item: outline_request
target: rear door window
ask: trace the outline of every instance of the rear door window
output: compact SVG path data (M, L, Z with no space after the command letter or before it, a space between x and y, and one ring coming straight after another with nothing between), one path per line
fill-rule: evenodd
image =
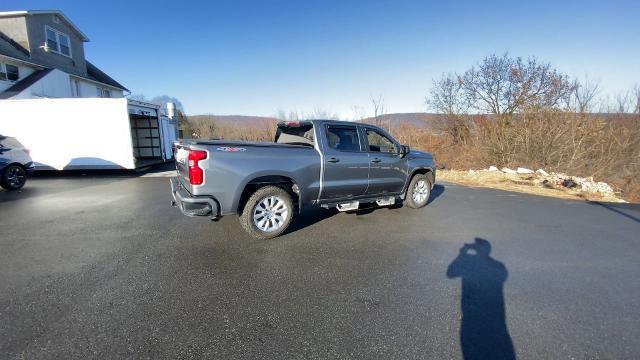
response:
M353 126L339 126L327 125L327 142L329 147L338 151L359 152L360 150L360 145L357 128Z

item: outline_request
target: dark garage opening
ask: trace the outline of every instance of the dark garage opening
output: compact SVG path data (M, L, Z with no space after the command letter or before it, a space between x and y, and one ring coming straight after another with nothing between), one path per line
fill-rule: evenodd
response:
M150 164L163 161L161 145L161 138L158 118L154 116L137 114L130 114L130 121L133 151L137 166L145 164Z

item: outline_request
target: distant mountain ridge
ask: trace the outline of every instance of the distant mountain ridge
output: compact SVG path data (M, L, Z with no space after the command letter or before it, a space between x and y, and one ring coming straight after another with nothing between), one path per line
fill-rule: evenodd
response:
M440 126L446 122L446 118L443 114L420 113L395 113L391 114L386 114L378 116L378 121L372 117L356 121L361 122L374 124L378 123L386 128L390 125L392 127L397 127L403 125L408 125L413 126L419 129L434 129ZM187 118L194 120L209 120L224 126L231 126L248 127L263 126L268 123L279 120L273 117L237 115L192 115Z
M254 116L236 115L192 115L187 118L198 121L201 120L208 120L213 121L217 124L224 126L228 126L251 127L263 126L271 122L277 121L278 119L271 117Z
M375 124L385 128L387 130L402 126L411 126L417 129L435 131L439 130L447 122L447 118L444 114L424 113L394 113L381 115L376 118L372 117L367 118L357 121L371 124Z
M394 113L381 115L376 119L371 117L356 121L372 124L376 124L385 128L386 130L393 129L403 126L411 126L417 129L437 132L441 131L447 123L447 116L443 114L425 113ZM268 126L272 123L278 121L276 117L233 115L193 115L187 117L194 120L203 119L207 119L216 123L222 126L239 127L261 127ZM589 115L595 118L600 118L609 121L630 121L638 118L638 114L617 114L595 113ZM472 115L472 118L478 119L485 118L491 118L491 115Z

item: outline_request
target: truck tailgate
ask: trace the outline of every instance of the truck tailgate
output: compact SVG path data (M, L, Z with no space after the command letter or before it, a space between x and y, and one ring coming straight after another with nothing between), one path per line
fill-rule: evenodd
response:
M189 182L188 157L189 152L188 148L180 144L176 144L175 159L176 167L178 174L179 179L183 186L184 186L188 189L190 187Z

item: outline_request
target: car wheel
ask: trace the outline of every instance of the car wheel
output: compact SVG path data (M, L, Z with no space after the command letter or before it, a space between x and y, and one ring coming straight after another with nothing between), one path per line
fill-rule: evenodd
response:
M275 186L267 186L259 189L249 197L240 216L240 222L243 228L253 237L259 239L267 239L276 237L282 234L288 227L292 219L294 209L290 194L283 189Z
M25 185L27 176L26 170L22 166L15 164L13 164L6 167L2 175L1 179L0 184L4 189L11 190L16 190L21 188Z
M428 203L432 186L431 181L426 174L417 174L412 178L408 188L405 203L408 207L416 209L424 206Z

